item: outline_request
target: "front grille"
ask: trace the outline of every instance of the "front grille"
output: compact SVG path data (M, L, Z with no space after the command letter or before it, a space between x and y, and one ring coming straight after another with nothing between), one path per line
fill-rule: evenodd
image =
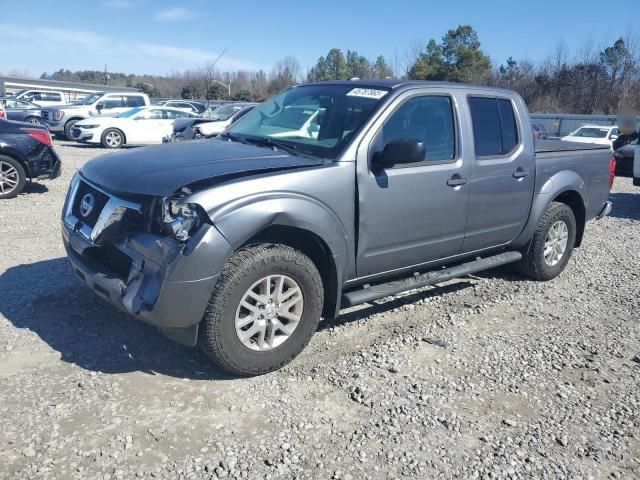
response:
M94 227L101 213L109 199L108 195L105 194L86 183L82 181L80 181L76 195L73 201L72 213L83 223L91 227ZM92 204L92 208L87 213L87 209L81 207L83 200ZM89 195L92 195L92 203Z

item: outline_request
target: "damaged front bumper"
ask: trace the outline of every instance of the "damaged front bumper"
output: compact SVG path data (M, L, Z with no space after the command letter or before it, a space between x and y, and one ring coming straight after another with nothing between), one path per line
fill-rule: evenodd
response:
M209 224L202 225L184 244L160 234L143 232L130 234L117 240L103 238L104 229L116 214L121 215L121 209L136 209L136 204L110 196L93 226L79 219L73 204L80 202L77 185L72 185L63 216L62 238L71 267L78 277L97 294L115 306L138 319L157 326L164 334L180 343L193 346L197 340L198 325L203 316L220 271L232 253L232 249L216 228Z

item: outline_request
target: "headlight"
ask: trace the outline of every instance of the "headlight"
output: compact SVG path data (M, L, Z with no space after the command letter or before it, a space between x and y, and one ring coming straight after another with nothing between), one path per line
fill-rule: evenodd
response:
M54 111L52 115L53 119L57 121L62 119L64 117L65 113L62 111Z
M168 197L163 200L162 219L166 233L171 236L180 241L186 241L197 227L200 225L200 208L197 204L183 203L180 199Z

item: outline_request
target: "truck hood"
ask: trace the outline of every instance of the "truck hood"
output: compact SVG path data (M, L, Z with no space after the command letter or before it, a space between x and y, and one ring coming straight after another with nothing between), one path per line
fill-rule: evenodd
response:
M66 105L62 105L42 107L42 110L47 110L45 111L51 112L60 110L69 111L76 111L74 110L83 111L88 111L94 108L90 105L72 105L68 104Z
M198 182L234 176L247 175L279 170L317 166L325 163L320 159L296 156L266 148L219 140L200 140L126 150L96 158L85 164L81 170L83 177L108 191L115 193L163 196L171 195L182 187Z

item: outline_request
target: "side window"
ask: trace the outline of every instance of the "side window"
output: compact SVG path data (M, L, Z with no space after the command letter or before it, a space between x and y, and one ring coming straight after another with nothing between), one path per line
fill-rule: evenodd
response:
M125 96L124 99L124 106L133 108L134 107L138 107L145 106L145 103L143 97L139 96Z
M455 155L455 133L452 102L449 96L423 96L412 98L403 103L391 116L386 122L379 133L375 141L379 150L383 149L385 145L394 140L409 139L416 139L424 142L426 146L426 155L425 162L436 162L451 161Z
M59 93L53 92L43 93L45 100L50 101L61 101L61 94Z
M515 148L519 140L516 120L512 105L509 100L483 97L469 97L468 100L473 124L474 142L476 156L500 156L508 153Z
M238 113L233 119L233 123L234 123L244 116L252 110L253 110L253 107L249 107L251 108L246 108Z
M39 92L32 92L22 97L25 99L29 101L37 102L38 101L42 101L46 99L42 96L44 95Z
M164 110L165 116L166 119L170 119L183 118L188 116L190 114L187 112L175 110L170 110L166 109L168 110Z
M144 110L139 114L137 118L141 118L147 120L159 120L164 118L163 115L163 110L159 109L153 109L151 110Z
M102 100L101 103L103 104L104 108L105 109L122 108L123 104L122 99L122 97L118 96L110 96L112 97L107 97Z

